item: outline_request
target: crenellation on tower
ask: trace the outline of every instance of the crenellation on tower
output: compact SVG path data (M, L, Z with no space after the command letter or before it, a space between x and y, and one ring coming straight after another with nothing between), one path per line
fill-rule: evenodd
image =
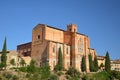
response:
M68 25L67 26L67 31L72 32L77 32L77 25L75 24L70 24Z

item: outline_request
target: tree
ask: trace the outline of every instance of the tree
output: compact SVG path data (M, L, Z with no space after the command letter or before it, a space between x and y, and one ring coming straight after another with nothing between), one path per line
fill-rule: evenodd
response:
M97 57L95 55L94 62L94 70L95 72L98 71L98 64Z
M24 60L22 58L20 64L20 65L24 66L26 64Z
M84 54L82 58L81 68L82 72L85 72L86 70L86 60Z
M106 54L105 67L105 71L110 72L111 71L110 60L109 54L107 50Z
M90 72L93 72L94 70L94 66L92 58L91 53L87 56L89 56L89 66Z
M7 51L6 40L6 36L5 38L2 51L1 58L1 62L4 67L6 67L6 65L7 55L6 57Z
M27 72L34 73L35 71L35 64L34 66L35 62L33 59L32 59L29 66L27 68Z
M62 53L61 48L60 46L58 56L58 60L59 70L62 70L63 68L63 64Z
M48 78L50 74L50 66L46 64L47 65L45 65L40 68L41 80L44 80Z
M61 48L60 46L58 53L58 62L56 66L54 68L55 71L59 71L57 70L61 71L63 68L63 61Z
M15 59L11 59L10 62L10 64L14 66L15 64Z

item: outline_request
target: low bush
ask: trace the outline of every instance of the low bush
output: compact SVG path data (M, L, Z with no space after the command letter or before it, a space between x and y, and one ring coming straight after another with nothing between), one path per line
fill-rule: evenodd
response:
M68 71L65 73L71 76L72 77L78 77L79 79L80 75L80 72L75 69L76 68L70 67Z
M61 72L57 72L57 75L60 76L63 74L64 74L64 73L60 71Z
M48 80L58 80L58 76L54 74L50 75L50 76Z
M12 80L19 80L19 77L15 75L12 77Z
M9 80L12 76L13 75L9 73L5 75L5 79L6 78Z
M71 77L68 75L66 75L66 79L69 80Z
M21 67L20 66L19 71L26 72L27 68L25 67Z
M110 80L110 74L105 71L102 72L101 72L94 74L95 75L91 78L94 78L96 80Z
M119 79L120 80L120 72L118 71L111 71L111 75L110 75L112 79L116 78L114 79Z
M26 78L30 78L31 74L29 73L27 73L26 76Z

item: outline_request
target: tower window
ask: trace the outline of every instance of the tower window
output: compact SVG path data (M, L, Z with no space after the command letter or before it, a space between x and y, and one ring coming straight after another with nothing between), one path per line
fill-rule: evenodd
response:
M69 29L70 31L72 30L70 29Z
M38 35L38 39L40 39L40 35Z

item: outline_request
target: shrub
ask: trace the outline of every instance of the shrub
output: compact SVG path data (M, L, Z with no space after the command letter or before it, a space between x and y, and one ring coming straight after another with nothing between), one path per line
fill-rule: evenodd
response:
M58 80L58 76L53 74L51 75L50 76L48 80Z
M93 76L94 79L101 80L110 80L110 74L105 71L97 73Z
M85 74L82 78L82 80L88 80L88 76L86 75Z
M12 77L12 80L19 80L19 77L15 75Z
M79 80L77 77L73 77L69 80Z
M1 76L0 75L0 80L3 80Z
M76 68L70 67L68 71L65 73L71 76L72 77L78 77L79 79L80 75L80 72L75 69Z
M33 75L33 79L36 80L42 80L39 78L41 78L38 73L34 73Z
M5 75L5 79L6 78L9 80L12 76L12 75L8 73L8 74Z
M57 64L54 68L54 70L55 72L59 71L59 65Z
M50 73L50 66L46 65L41 67L40 72L42 80L45 79L47 79L49 77Z
M30 78L31 74L27 73L26 76L26 78Z
M57 73L58 76L60 76L64 73L60 71L60 72Z
M120 80L120 72L118 71L111 71L111 78L115 78Z
M70 78L69 74L68 76L67 74L66 79L68 79L69 80Z
M23 72L26 72L27 68L25 67L20 67L19 70Z

